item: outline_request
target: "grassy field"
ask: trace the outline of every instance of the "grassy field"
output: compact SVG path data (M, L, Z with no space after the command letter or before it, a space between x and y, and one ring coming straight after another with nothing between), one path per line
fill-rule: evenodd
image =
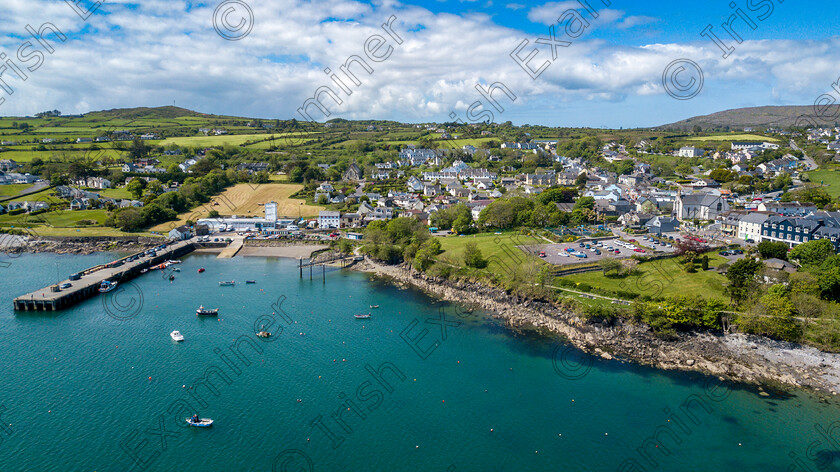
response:
M11 184L7 185L0 185L0 197L6 197L15 196L21 193L25 190L33 186L34 185L28 184Z
M692 137L686 139L689 141L749 141L772 142L776 142L780 141L777 139L754 134L725 134L727 135L706 136Z
M605 277L602 272L592 272L565 276L564 278L580 283L587 283L593 287L609 290L631 292L652 296L700 295L709 298L727 299L723 291L726 278L713 270L701 271L691 274L685 272L679 264L679 260L674 258L644 263L637 266L638 274L620 278L613 278ZM710 255L709 268L716 267L726 262L726 258L716 255Z
M179 146L200 147L221 146L225 144L238 146L247 142L267 139L272 135L264 133L262 134L223 135L221 136L205 136L183 137L168 138L157 143L163 146L166 146L171 144L175 144ZM276 140L282 141L280 138Z
M218 196L212 198L212 202L201 207L179 215L178 221L164 223L151 228L152 231L168 231L190 219L195 220L206 217L210 210L214 209L222 215L234 215L246 217L264 217L264 208L261 204L273 201L278 203L278 216L298 217L299 213L303 217L315 216L325 207L306 204L305 200L291 199L290 196L302 189L302 185L292 184L268 183L259 185L239 184L228 189Z
M66 203L66 201L60 198L53 196L56 190L52 189L46 189L39 192L10 200L10 202L37 201L41 201L46 202L50 204L55 204Z
M808 174L811 182L825 185L825 190L834 198L840 197L840 170L833 170L822 169L815 171L809 171Z
M118 188L106 189L101 190L97 189L92 191L99 194L103 197L111 198L116 199L134 199L133 195L132 195L123 187Z
M464 248L468 242L475 242L485 259L489 261L488 267L484 270L497 274L503 275L524 262L527 258L540 259L528 255L515 246L543 244L545 240L529 236L525 236L518 233L510 232L499 235L493 234L482 234L466 236L452 236L440 238L441 246L444 252L436 257L440 261L460 267L464 266Z
M98 225L102 225L107 217L106 210L102 209L96 210L84 210L72 211L66 210L46 212L32 216L26 215L0 215L0 226L18 226L22 225L31 226L39 226L44 225L59 228L76 228L79 221L84 220L89 220L96 221Z

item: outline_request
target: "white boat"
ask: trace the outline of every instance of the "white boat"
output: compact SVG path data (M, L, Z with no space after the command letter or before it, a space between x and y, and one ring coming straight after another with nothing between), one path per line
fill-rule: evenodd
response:
M378 309L379 307L379 305L370 305L370 309Z
M114 282L106 280L102 281L98 289L100 293L104 293L109 292L113 290L117 287L118 283L119 282Z
M184 336L177 330L174 331L170 333L170 335L173 340L178 342L183 341L184 341Z
M220 281L219 284L221 286L233 286L235 285L235 281Z
M174 268L173 271L176 272L181 272L181 269L179 268Z
M177 260L168 260L167 263L172 264L179 264L183 261Z
M196 414L195 416L190 418L186 418L186 422L191 426L198 427L209 427L213 425L213 420L208 418L198 418Z

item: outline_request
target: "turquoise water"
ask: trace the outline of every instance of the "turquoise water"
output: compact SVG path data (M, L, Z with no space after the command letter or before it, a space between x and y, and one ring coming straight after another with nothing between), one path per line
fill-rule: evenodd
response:
M213 471L491 471L569 470L574 471L840 470L838 409L801 394L763 398L754 392L698 375L659 372L648 368L587 357L544 338L513 333L491 318L435 301L415 290L401 290L358 273L333 271L300 280L293 260L255 258L219 260L205 254L186 257L172 284L158 273L146 274L109 297L101 296L59 313L12 312L11 298L112 257L104 253L90 256L27 255L0 265L0 368L0 471L159 471L197 469ZM216 421L212 429L184 428L183 420L194 410ZM193 312L200 305L221 308L219 319L198 319ZM275 334L267 343L254 336L255 328L268 323ZM187 340L176 345L168 335L177 328ZM356 321L352 314L371 311L373 319ZM195 380L210 371L211 389ZM218 280L240 281L235 287L218 287ZM255 278L254 286L240 283Z

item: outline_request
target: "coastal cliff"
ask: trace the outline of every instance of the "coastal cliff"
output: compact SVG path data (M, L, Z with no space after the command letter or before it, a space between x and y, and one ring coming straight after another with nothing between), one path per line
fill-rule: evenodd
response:
M608 359L620 358L666 370L697 371L752 384L794 387L810 389L822 394L835 395L840 388L840 355L821 352L816 349L755 336L739 334L728 335L705 333L680 334L675 341L658 338L646 325L615 322L609 324L584 320L567 310L546 302L523 298L480 283L447 280L430 277L404 266L389 266L366 260L352 267L357 270L387 277L399 285L411 285L437 297L487 311L516 329L532 329L564 337L574 346L588 353Z

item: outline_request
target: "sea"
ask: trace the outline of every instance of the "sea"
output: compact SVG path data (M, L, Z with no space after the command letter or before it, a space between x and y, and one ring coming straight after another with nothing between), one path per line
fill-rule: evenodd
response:
M222 260L210 254L189 254L177 267L181 272L153 271L61 312L14 312L12 298L66 278L70 273L115 259L114 253L88 255L31 254L0 258L0 471L363 471L840 471L840 406L802 391L775 392L763 397L757 388L694 373L665 372L627 362L588 356L558 339L510 329L490 315L467 306L438 301L417 290L401 288L368 274L338 269L299 269L294 259L244 257ZM194 414L214 420L212 428L189 427L184 420ZM194 313L199 306L220 309L217 317L200 318ZM169 334L178 329L186 340L177 344ZM268 339L255 336L261 329L272 333ZM353 315L369 313L370 319L356 319ZM235 286L218 286L233 279Z

